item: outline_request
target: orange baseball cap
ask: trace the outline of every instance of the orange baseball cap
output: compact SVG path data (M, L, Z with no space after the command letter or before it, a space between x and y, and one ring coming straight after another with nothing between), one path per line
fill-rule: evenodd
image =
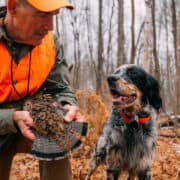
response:
M65 0L27 0L27 2L35 8L41 11L48 12L58 9L66 7L67 8L72 9L74 8L73 4L72 4Z

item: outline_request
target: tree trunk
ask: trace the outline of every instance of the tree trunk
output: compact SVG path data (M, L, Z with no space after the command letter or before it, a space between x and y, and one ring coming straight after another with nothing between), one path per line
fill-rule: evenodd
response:
M152 0L145 0L146 8L145 26L145 40L144 53L144 57L143 66L145 70L146 68L146 71L150 72L150 66L152 55L152 34L153 30L152 19Z
M102 83L103 75L103 67L104 63L103 54L103 40L102 25L102 14L103 4L103 0L99 0L99 11L98 26L99 26L98 29L98 59L97 70L96 85L96 90L97 94L100 94L101 92Z
M117 67L125 63L126 61L125 52L124 43L125 45L124 38L124 0L118 0L118 45L117 60Z
M112 24L114 9L115 5L114 4L114 0L113 0L112 4L111 13L109 25L109 31L108 35L109 33L108 37L109 37L107 45L107 61L106 70L106 74L112 73L114 69L113 67L114 67L113 61L110 60L110 54L112 51Z
M152 17L153 33L153 39L152 37L153 41L153 55L154 59L155 71L155 76L156 78L160 83L161 86L160 75L160 67L158 58L157 53L156 38L156 29L155 14L156 10L155 5L155 0L152 0Z
M131 0L131 55L130 60L131 64L134 64L135 54L135 11L134 0Z
M163 97L164 97L163 105L167 112L168 111L171 109L167 107L172 107L172 100L170 103L170 99L171 100L173 96L171 88L172 86L172 81L170 80L171 78L171 69L169 67L171 66L170 63L171 60L169 50L169 36L168 19L168 12L167 1L169 0L165 0L164 3L164 8L165 12L164 10L165 16L165 30L166 46L166 68L167 76L166 74L167 80L167 85L165 84L163 89L164 91ZM162 81L165 80L164 78Z
M96 70L95 66L96 67L93 56L93 46L92 35L90 27L92 26L90 19L90 5L88 0L86 3L86 10L85 8L86 15L86 19L87 33L88 43L87 41L88 45L88 48L90 60L90 64L91 62L93 66L93 70L95 71L96 74Z
M177 4L178 2L177 15L177 33L176 48L176 89L177 93L176 97L178 98L177 102L179 103L177 105L178 109L177 111L179 115L180 113L180 3L178 0Z
M176 63L175 62L176 67L176 71L175 86L174 110L175 117L176 117L174 121L175 127L175 131L177 136L180 136L180 132L178 132L178 120L177 115L180 114L180 3L178 0L177 5L178 3L177 13L177 17L176 14L176 9L175 2L176 1L172 0L172 8L173 16L174 33L174 40L175 38L174 44L176 53L175 57Z
M73 87L76 89L78 89L80 85L80 51L79 47L80 49L79 44L79 34L78 30L76 26L77 21L76 16L75 16L72 23L71 23L73 31L74 43L74 64L73 79Z

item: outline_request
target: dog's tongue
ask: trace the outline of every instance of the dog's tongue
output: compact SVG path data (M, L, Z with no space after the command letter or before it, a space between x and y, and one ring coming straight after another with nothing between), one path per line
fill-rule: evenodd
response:
M113 103L119 103L124 104L122 103L127 103L133 100L133 97L131 96L120 96L118 97L113 97L112 100Z

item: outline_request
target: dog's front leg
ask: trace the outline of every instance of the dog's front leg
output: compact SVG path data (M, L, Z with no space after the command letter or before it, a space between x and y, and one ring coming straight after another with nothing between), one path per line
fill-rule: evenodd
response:
M108 136L107 136L103 134L99 139L95 149L94 150L90 161L88 173L87 174L85 180L90 180L90 177L95 170L98 166L101 163L105 160L106 154L106 145Z
M149 169L150 170L145 170L140 172L139 174L138 172L138 180L150 180L151 178L151 170Z
M107 180L118 180L119 174L119 170L117 170L107 169Z
M128 180L135 180L136 179L136 175L131 173L129 173L129 175Z
M107 153L107 160L106 158L107 164L107 180L118 180L118 178L120 174L121 171L120 160L118 156L118 150L116 149L119 149L115 146L114 146L110 148Z
M102 161L101 156L100 156L95 152L97 151L94 151L92 157L90 161L88 172L85 178L85 180L90 180L90 178L93 173L100 163Z

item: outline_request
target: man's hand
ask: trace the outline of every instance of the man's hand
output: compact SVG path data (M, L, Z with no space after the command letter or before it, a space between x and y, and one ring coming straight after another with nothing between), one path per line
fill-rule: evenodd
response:
M23 136L29 139L30 140L34 141L35 140L35 136L32 131L31 128L34 127L33 119L31 117L29 112L27 111L14 111L13 118L15 123L16 123L20 130Z
M71 105L67 104L62 107L66 110L67 110L67 112L65 116L64 115L64 119L66 122L70 122L74 120L75 121L80 122L84 122L84 119L81 113L80 112L78 107L74 105Z

